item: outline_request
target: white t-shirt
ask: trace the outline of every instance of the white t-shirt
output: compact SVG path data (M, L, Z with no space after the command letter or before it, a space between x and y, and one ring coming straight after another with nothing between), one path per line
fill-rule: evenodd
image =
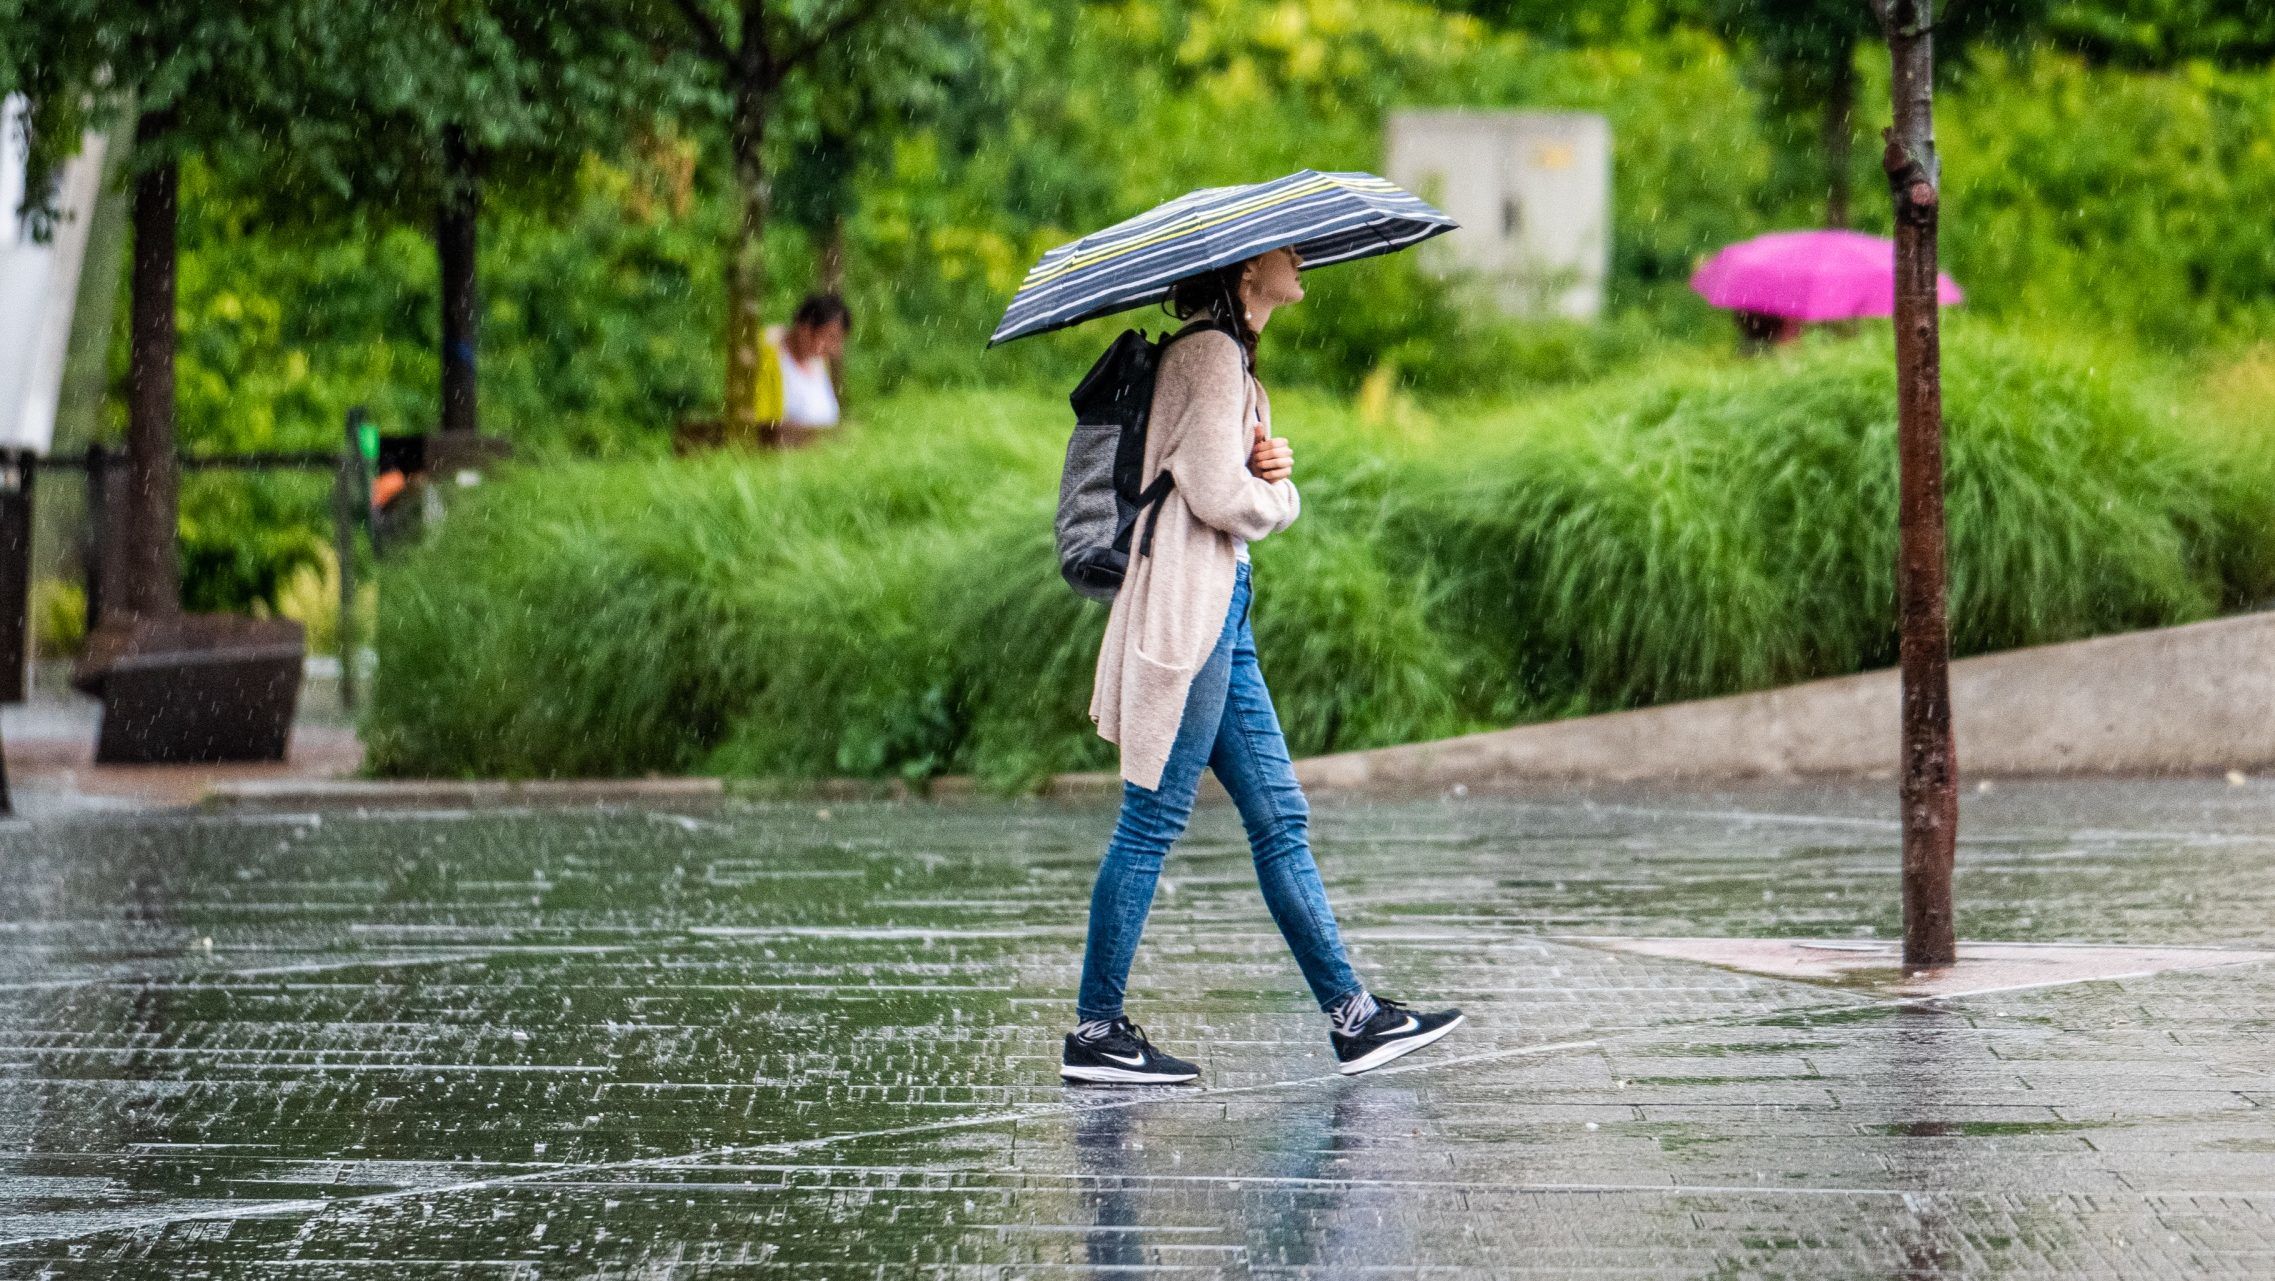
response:
M781 340L773 339L781 371L784 421L793 426L813 428L837 426L839 420L840 408L825 359L816 356L805 362L796 361L788 353Z

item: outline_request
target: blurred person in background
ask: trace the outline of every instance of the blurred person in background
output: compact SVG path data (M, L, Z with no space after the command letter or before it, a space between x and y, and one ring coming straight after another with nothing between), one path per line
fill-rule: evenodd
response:
M840 423L840 407L836 375L851 328L850 310L836 293L813 293L802 299L787 326L770 328L766 334L780 377L780 423L787 429L807 431L832 428Z

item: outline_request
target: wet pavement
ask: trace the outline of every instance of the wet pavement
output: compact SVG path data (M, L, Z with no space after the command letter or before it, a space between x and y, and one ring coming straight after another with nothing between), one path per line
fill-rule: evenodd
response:
M683 813L434 811L380 817L84 815L0 829L0 1276L1235 1277L1614 1275L1625 1277L2275 1276L2275 965L2263 962L1923 1000L1604 947L1601 937L1887 939L1896 928L1895 828L1879 790L1820 787L1714 792L1628 791L1316 806L1318 853L1361 972L1390 994L1461 1003L1472 1023L1440 1046L1366 1078L1342 1079L1254 888L1235 817L1210 809L1172 863L1133 981L1132 1010L1161 1044L1204 1065L1194 1088L1064 1089L1054 1077L1107 810L1090 804L722 805ZM2008 784L1968 797L1958 886L1965 938L2245 951L2275 946L2275 785L2141 782Z
M216 786L305 783L344 778L359 771L364 754L349 711L340 706L336 663L318 666L303 683L285 761L255 763L143 765L96 765L94 758L102 712L100 703L69 688L66 663L50 660L35 664L30 701L0 706L0 753L4 753L10 797L16 815L36 820L104 812L115 814L196 804Z

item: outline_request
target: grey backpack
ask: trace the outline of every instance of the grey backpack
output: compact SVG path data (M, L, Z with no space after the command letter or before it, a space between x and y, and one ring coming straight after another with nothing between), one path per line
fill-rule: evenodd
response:
M1076 420L1062 471L1055 525L1061 575L1075 591L1092 599L1111 602L1130 568L1132 535L1141 516L1149 516L1135 554L1148 555L1161 502L1175 485L1167 468L1149 485L1140 488L1152 397L1160 360L1172 341L1219 325L1208 321L1152 341L1142 330L1125 330L1101 356L1069 396Z

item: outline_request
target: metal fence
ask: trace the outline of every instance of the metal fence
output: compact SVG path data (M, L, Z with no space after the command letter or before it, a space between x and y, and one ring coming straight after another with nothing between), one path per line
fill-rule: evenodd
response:
M114 491L124 473L125 451L96 443L77 453L40 456L26 452L0 453L0 703L24 700L31 638L29 606L33 506L41 472L78 473L84 489L87 518L78 557L87 619L101 619L109 560ZM338 451L260 451L218 455L185 453L176 459L182 473L300 471L332 474L331 519L332 544L338 566L340 618L337 641L341 663L340 692L345 706L356 706L356 539L359 528L377 556L383 535L373 499L373 479L383 445L372 418L360 407L348 413Z

